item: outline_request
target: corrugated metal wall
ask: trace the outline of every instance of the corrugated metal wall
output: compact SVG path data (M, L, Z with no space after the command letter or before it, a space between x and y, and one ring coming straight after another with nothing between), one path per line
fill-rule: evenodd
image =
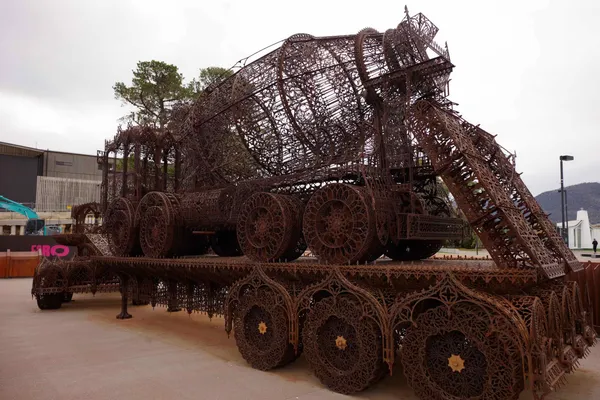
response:
M36 183L38 167L38 159L5 155L0 154L0 195L7 197L11 200L29 205L35 201L36 191Z
M100 197L101 181L84 180L37 176L37 183L36 206L36 212L65 211L69 211L68 206L72 206L90 202L100 202Z
M102 171L100 166L97 162L96 156L65 153L49 151L45 153L44 168L43 176L74 179L89 180L102 180Z

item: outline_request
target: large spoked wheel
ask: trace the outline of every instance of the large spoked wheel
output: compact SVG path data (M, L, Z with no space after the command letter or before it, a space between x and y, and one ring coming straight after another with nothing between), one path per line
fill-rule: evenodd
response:
M345 297L328 297L317 303L310 311L304 324L303 337L304 352L313 372L324 385L337 392L349 394L364 390L384 376L385 370L382 353L382 339L380 330L374 321L364 315L361 307L352 299Z
M245 360L254 368L261 370L268 370L286 365L295 359L299 354L295 354L293 346L289 342L289 325L287 313L283 307L277 300L275 295L270 289L262 288L255 292L243 295L238 304L234 316L234 334L239 351Z
M150 192L144 196L140 203L136 212L136 220L139 224L139 234L141 249L146 256L155 258L160 257L166 257L172 255L175 250L174 242L176 230L178 229L174 206L165 193L157 192Z
M238 242L237 235L235 231L221 231L210 237L210 244L215 254L222 257L237 257L243 254L240 246Z
M306 207L304 216L303 229L305 239L312 252L325 262L343 264L376 260L381 254L381 249L377 234L375 216L366 194L362 188L346 184L334 183L321 188L313 194Z
M137 237L135 225L135 207L127 198L119 198L111 203L108 208L104 219L108 235L108 241L112 254L119 256L127 256L136 254L138 249L137 242Z
M491 329L488 315L477 306L463 305L454 308L450 313L443 307L428 310L417 318L416 326L409 329L402 348L402 361L406 379L420 398L435 400L460 399L479 399L502 400L517 399L523 388L518 347L508 332L498 332Z
M396 244L388 243L385 250L385 255L390 258L397 261L409 261L426 259L436 254L443 246L443 241L437 240L418 240L408 239L406 240L401 240Z
M140 227L140 244L145 255L149 257L161 257L168 256L173 247L174 230L167 212L162 207L152 206L146 210L144 216L141 220Z
M293 217L285 200L279 195L261 192L252 195L243 205L237 224L237 232L238 240L244 254L253 260L261 262L270 261L280 261L289 248L292 237Z

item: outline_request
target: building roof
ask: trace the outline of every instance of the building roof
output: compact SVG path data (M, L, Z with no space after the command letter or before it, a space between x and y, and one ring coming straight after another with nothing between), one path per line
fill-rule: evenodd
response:
M26 157L38 157L46 152L72 155L92 157L96 157L96 154L89 154L75 153L60 151L39 149L6 142L0 142L0 154L7 155Z
M573 220L567 222L567 227L570 228L576 227L580 225L583 221L581 220ZM562 223L557 223L556 226L560 228L561 226L562 228Z
M0 142L0 154L6 155L26 157L37 157L43 154L43 150L28 147L14 144L4 142Z

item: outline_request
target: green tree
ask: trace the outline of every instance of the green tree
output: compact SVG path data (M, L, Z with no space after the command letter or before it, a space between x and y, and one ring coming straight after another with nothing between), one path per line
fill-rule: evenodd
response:
M136 108L132 113L128 114L123 118L140 125L150 125L162 128L168 123L173 105L180 101L190 98L191 94L190 88L185 86L183 75L178 71L178 67L161 61L139 61L136 68L133 72L133 78L130 86L118 81L113 87L115 98Z
M231 70L220 67L211 66L211 67L204 68L200 69L198 80L194 78L188 85L187 88L191 93L195 95L199 95L205 90L210 87L215 86L224 80L233 75L233 73Z
M196 101L202 102L202 98L208 90L233 75L233 71L224 68L212 66L200 69L197 77L186 83L183 76L176 66L159 61L139 61L133 73L133 78L130 86L118 81L113 87L115 98L134 107L134 111L124 117L123 120L134 124L169 129L178 141L184 138L184 125ZM254 174L255 167L249 154L233 125L229 126L230 121L221 127L222 130L211 143L217 150L212 161L217 169L233 180L244 179ZM238 90L252 90L249 86L244 89L238 84ZM133 160L129 160L129 168L133 168L131 164ZM122 168L122 163L118 166Z
M210 86L215 85L232 76L233 72L224 68L215 66L200 69L198 78L193 78L190 82L186 84L184 88L186 95L173 104L169 120L169 129L177 134L182 132L184 122L192 108L193 103L203 94L204 90Z

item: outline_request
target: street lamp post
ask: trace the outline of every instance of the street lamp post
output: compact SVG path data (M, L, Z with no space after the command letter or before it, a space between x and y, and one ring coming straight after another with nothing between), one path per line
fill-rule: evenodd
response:
M569 237L568 216L568 191L565 189L559 189L558 192L562 195L564 192L564 213L566 217L563 219L566 220L566 242L568 245L569 241ZM564 239L565 236L561 231L561 235ZM564 233L564 229L563 227L563 231Z
M565 212L567 228L566 233L566 237L567 247L569 244L569 239L568 214L568 192L565 188L564 192L565 200Z
M562 155L559 157L560 161L560 166L561 196L561 202L562 224L562 235L568 247L569 244L568 239L568 231L565 231L565 192L564 188L563 167L563 161L570 161L574 160L574 157L569 155Z

